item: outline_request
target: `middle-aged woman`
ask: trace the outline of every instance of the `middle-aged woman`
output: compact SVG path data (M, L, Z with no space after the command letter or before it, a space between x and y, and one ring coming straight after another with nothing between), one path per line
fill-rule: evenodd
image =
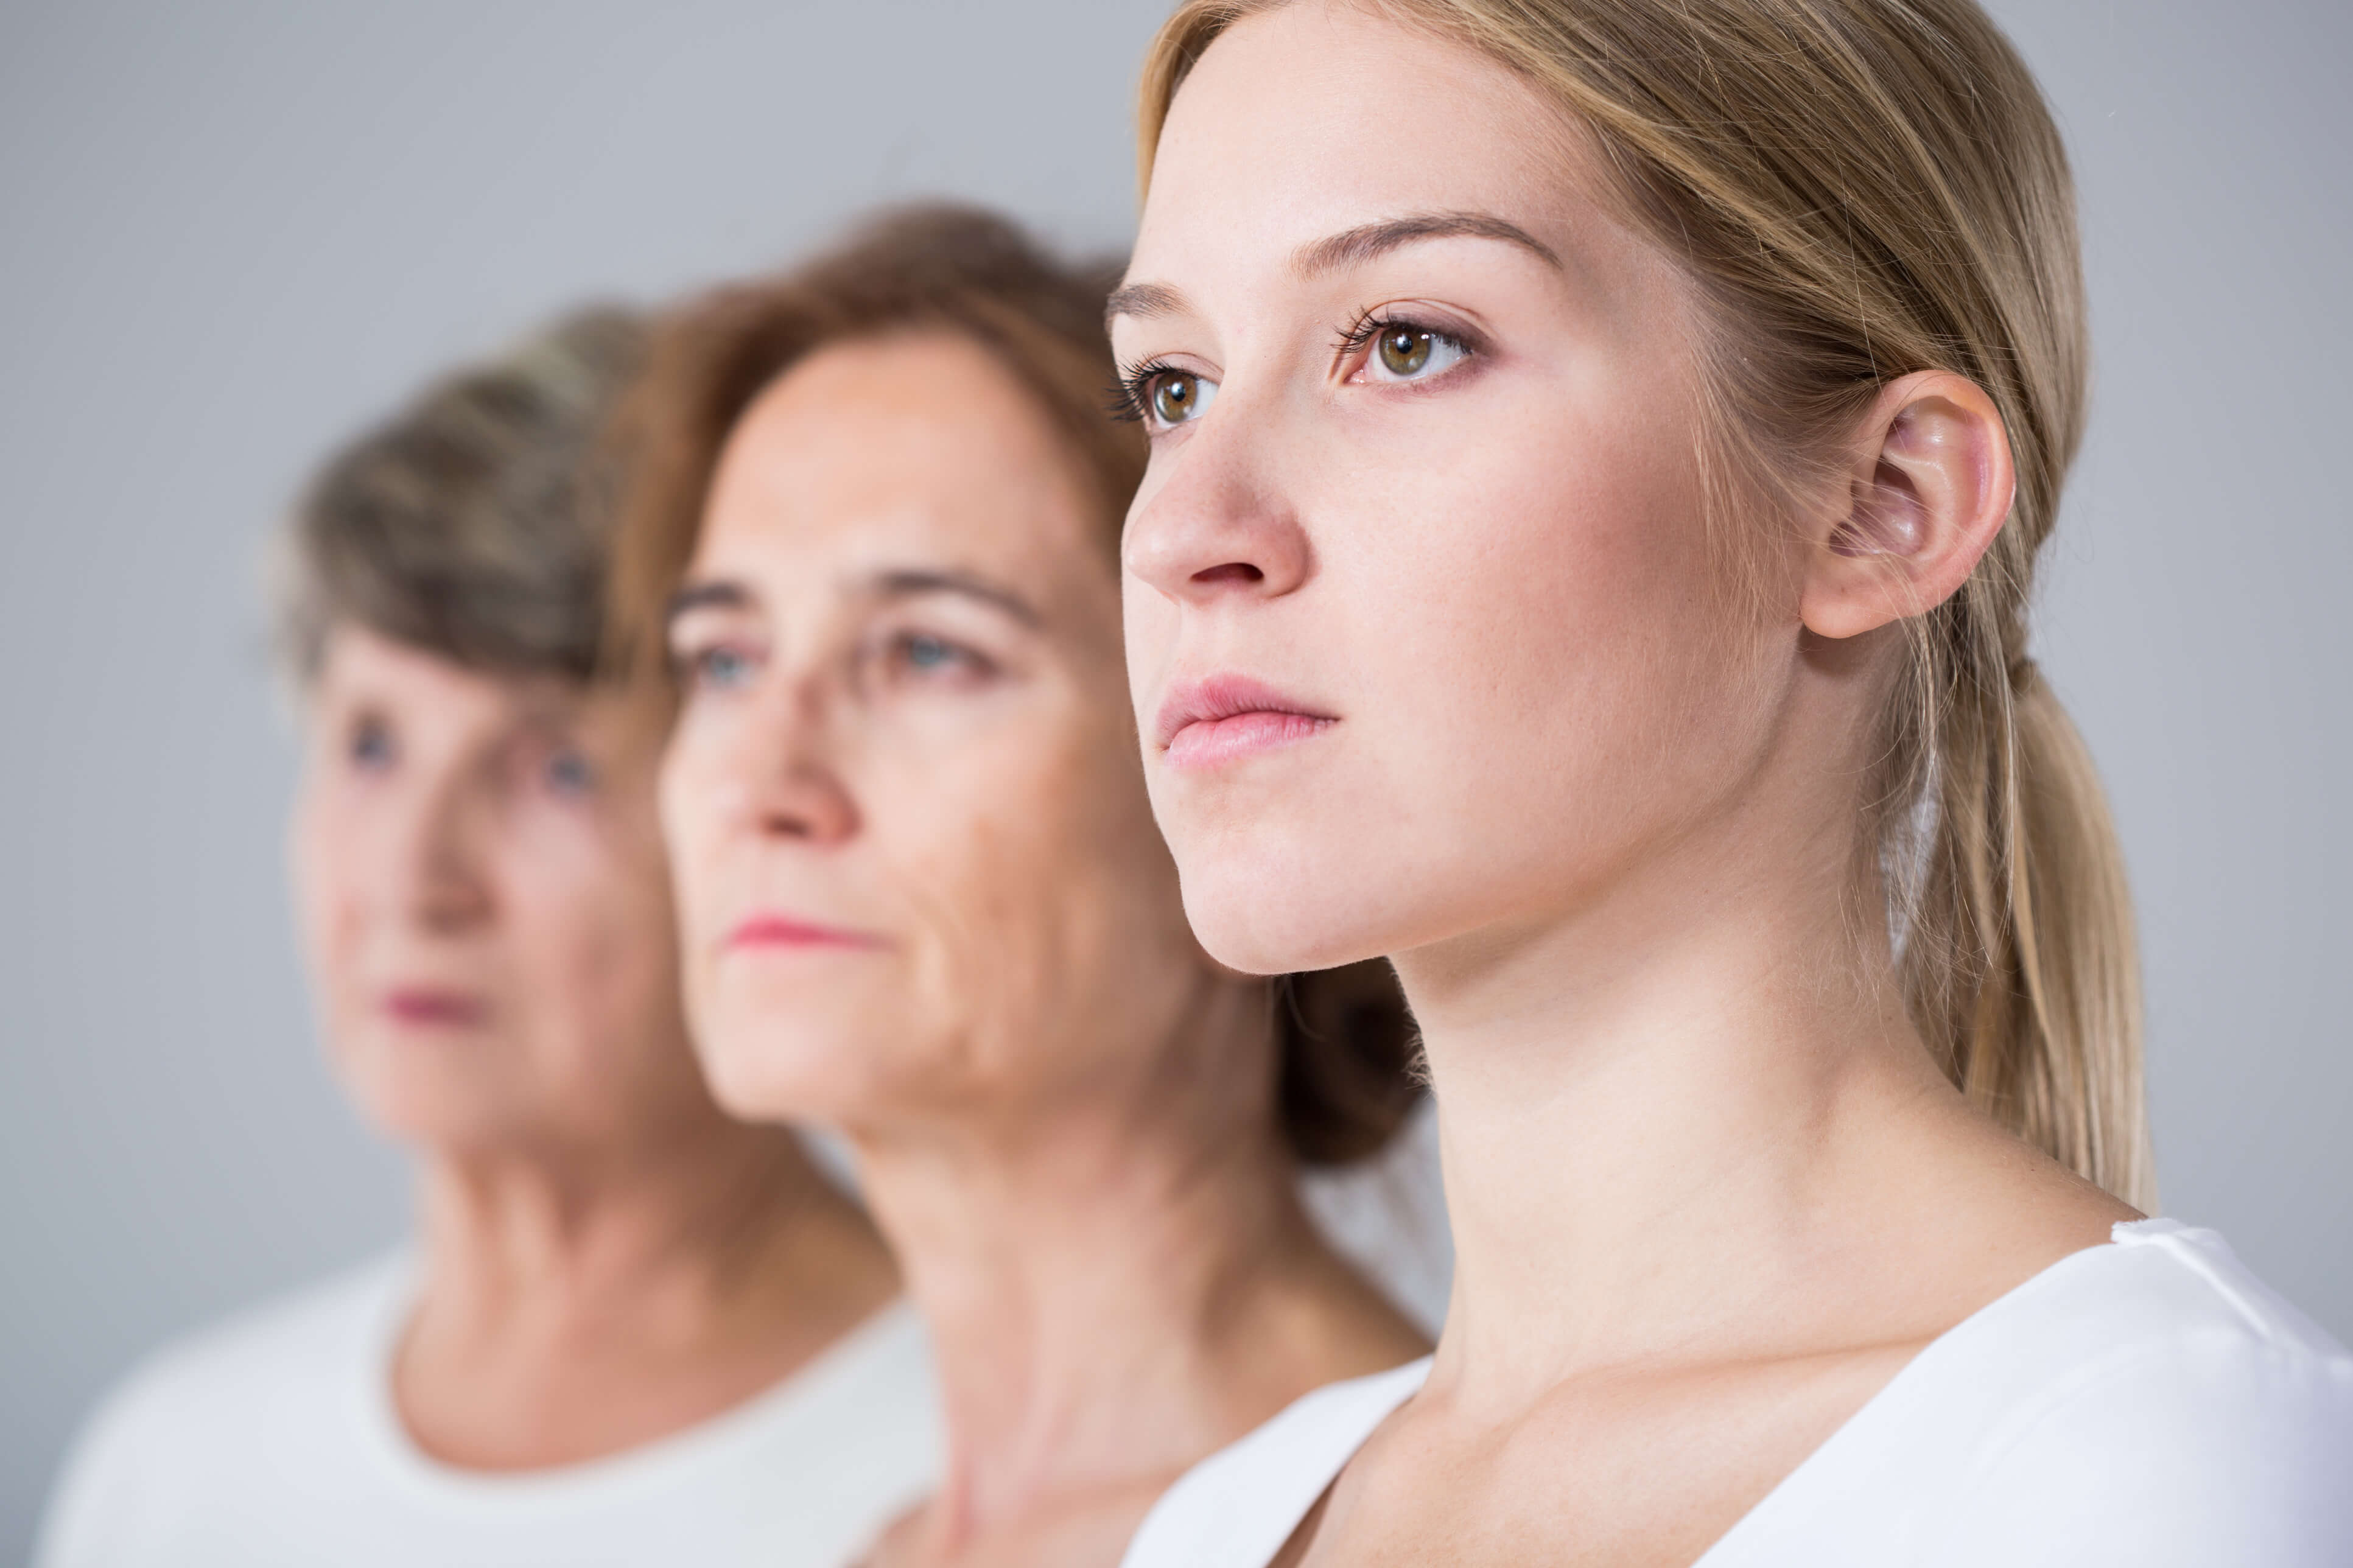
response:
M712 1101L684 1037L668 875L653 802L659 733L627 689L596 681L612 516L594 450L603 420L639 364L646 331L633 314L604 309L574 315L496 360L455 373L334 456L291 519L282 606L306 753L291 832L301 920L333 1064L364 1114L417 1154L422 1214L416 1245L170 1348L132 1378L94 1423L60 1491L42 1552L43 1568L277 1568L645 1564L832 1568L929 1487L937 1434L923 1337L878 1236L784 1131L733 1123Z
M956 209L915 209L883 220L804 269L691 304L660 336L630 421L637 491L625 521L616 607L646 650L666 645L680 704L662 776L662 810L680 898L689 1018L721 1102L745 1118L824 1121L848 1134L867 1196L933 1337L946 1427L945 1471L938 1491L875 1544L875 1563L1110 1566L1150 1503L1185 1468L1316 1385L1409 1361L1421 1335L1313 1228L1296 1194L1295 1162L1361 1154L1392 1131L1412 1099L1401 1015L1386 966L1305 984L1280 1014L1268 984L1220 969L1195 943L1144 791L1121 658L1116 526L1143 464L1141 437L1106 417L1105 272L1065 269L996 218Z
M1204 946L1236 969L1266 973L1391 954L1425 1036L1457 1253L1454 1298L1434 1361L1317 1394L1182 1481L1136 1538L1133 1568L1268 1563L2341 1564L2353 1562L2353 1360L2203 1231L2139 1215L2147 1190L2129 902L2089 759L2027 651L2025 598L2084 421L2086 333L2072 197L2061 143L2029 72L1971 0L1188 0L1166 26L1145 74L1146 207L1113 332L1154 455L1125 532L1129 662L1153 796Z

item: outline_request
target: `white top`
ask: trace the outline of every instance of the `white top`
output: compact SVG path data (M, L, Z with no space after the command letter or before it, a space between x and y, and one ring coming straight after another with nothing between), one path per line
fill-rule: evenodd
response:
M2246 1270L2218 1235L2163 1219L2117 1225L2112 1244L2066 1258L1936 1340L1699 1560L1695 1568L2345 1568L2353 1563L2353 1356ZM1263 1568L1373 1429L1422 1385L1427 1361L1318 1390L1187 1474L1156 1504L1130 1546L1122 1568Z
M776 1387L685 1431L611 1458L547 1470L496 1474L463 1470L434 1460L413 1445L392 1406L389 1364L412 1299L412 1269L397 1256L260 1309L166 1349L129 1377L86 1426L53 1500L35 1562L42 1568L576 1568L661 1563L789 1568L839 1568L933 1485L940 1447L928 1346L913 1310L894 1303Z

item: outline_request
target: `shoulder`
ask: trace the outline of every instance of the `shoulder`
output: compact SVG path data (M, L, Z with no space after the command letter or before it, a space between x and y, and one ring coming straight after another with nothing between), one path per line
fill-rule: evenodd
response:
M1129 1545L1121 1568L1261 1568L1281 1550L1305 1514L1377 1426L1422 1386L1431 1364L1427 1357L1389 1371L1328 1385L1304 1395L1250 1434L1194 1467L1155 1503Z
M406 1279L406 1261L397 1256L384 1258L249 1309L153 1351L121 1377L86 1420L69 1455L45 1521L40 1563L62 1564L88 1560L79 1543L145 1508L163 1489L195 1485L216 1463L235 1463L235 1452L281 1423L291 1406L337 1397L373 1352Z
M403 1258L389 1256L251 1307L168 1343L136 1363L102 1405L94 1425L141 1426L195 1417L214 1427L227 1412L269 1398L285 1387L315 1388L322 1374L344 1374L377 1349L384 1314L395 1309L406 1274Z
M1938 1562L2320 1564L2353 1562L2353 1357L2247 1269L2216 1234L2160 1220L2117 1226L2115 1245L2076 1255L1989 1312L1946 1372L1948 1384L1967 1380L1987 1396L1955 1468L1945 1517L1927 1534L1942 1542Z

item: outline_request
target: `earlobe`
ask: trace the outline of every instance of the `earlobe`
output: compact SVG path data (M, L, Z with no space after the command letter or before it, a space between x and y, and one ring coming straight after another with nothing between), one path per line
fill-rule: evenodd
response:
M1902 378L1882 390L1859 430L1843 506L1829 516L1809 563L1799 616L1808 629L1831 639L1853 637L1932 608L1957 591L2006 521L2014 490L2014 471L2003 421L1989 397L1973 382L1947 372L1923 372Z

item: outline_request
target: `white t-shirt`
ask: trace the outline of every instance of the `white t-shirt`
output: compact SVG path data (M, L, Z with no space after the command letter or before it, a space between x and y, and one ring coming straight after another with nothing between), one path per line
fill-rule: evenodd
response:
M940 1443L928 1344L911 1308L894 1302L776 1387L689 1429L617 1456L547 1470L491 1474L437 1463L410 1441L391 1403L391 1354L413 1299L411 1268L395 1257L259 1309L164 1350L126 1380L84 1429L52 1503L36 1560L41 1568L523 1568L691 1563L699 1567L840 1568L889 1521L928 1492L938 1469Z
M1699 1560L1699 1568L2342 1568L2353 1563L2353 1356L2244 1269L2218 1235L2164 1219L2117 1225L2113 1242L2066 1258L1936 1340ZM1425 1381L1429 1360L1314 1392L1187 1474L1156 1504L1130 1546L1122 1568L1264 1568L1364 1440Z

